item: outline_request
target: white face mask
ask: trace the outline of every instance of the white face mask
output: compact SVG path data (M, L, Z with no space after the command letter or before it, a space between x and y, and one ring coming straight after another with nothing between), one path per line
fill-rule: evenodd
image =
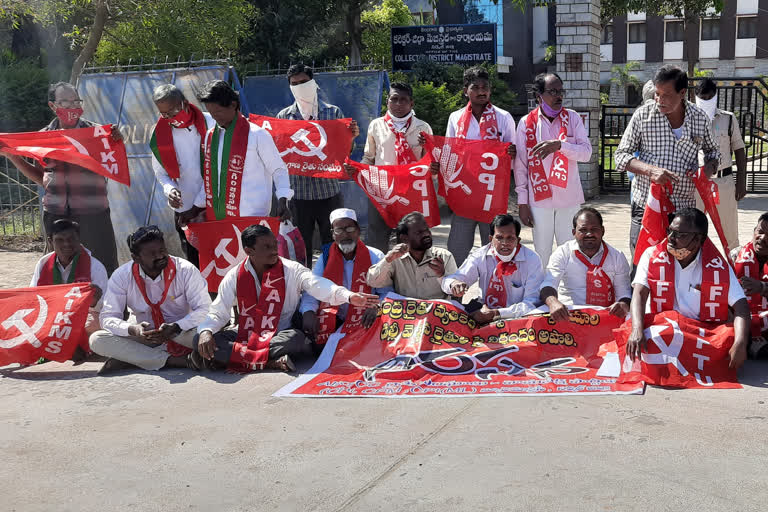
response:
M317 94L318 86L314 79L304 83L296 85L291 85L290 89L298 105L300 111L305 119L309 117L317 118L318 102Z
M514 253L514 247L513 250L510 254L506 255L502 255L495 249L494 248L494 252L497 258L504 263L512 261L513 258L515 254Z
M703 110L712 121L716 115L718 95L716 93L711 99L707 100L700 99L697 95L696 100L696 105Z

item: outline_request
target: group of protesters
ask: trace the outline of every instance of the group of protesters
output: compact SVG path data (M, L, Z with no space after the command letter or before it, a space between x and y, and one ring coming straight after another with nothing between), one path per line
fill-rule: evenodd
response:
M52 250L38 264L30 286L90 281L94 294L86 326L91 351L106 358L101 374L132 367L150 370L172 367L248 371L269 368L293 372L296 357L317 356L333 333L343 328L369 328L378 317L380 301L390 292L419 300L456 300L462 304L478 326L547 310L553 320L567 322L574 306L604 307L620 318L631 317L633 328L626 351L634 360L645 348L644 315L673 309L694 320L734 324L734 343L730 351L731 367L738 368L746 358L768 356L759 316L768 309L768 213L760 215L752 240L739 247L736 202L746 194L746 157L734 114L717 109L716 83L706 80L697 88L697 104L687 101L688 75L675 66L663 66L649 85L650 98L636 110L615 153L618 170L633 173L630 245L634 254L652 184L665 186L673 206L665 239L647 248L631 266L621 251L605 243L602 214L585 203L577 163L590 161L593 150L580 114L563 106L566 93L562 79L553 72L536 76L532 87L539 106L516 123L510 113L492 104L489 74L480 67L464 72L465 107L451 114L445 131L446 137L507 142L520 219L503 212L487 224L453 214L447 248L435 247L427 220L419 211L404 215L392 232L373 203L368 209L366 241L357 211L344 206L338 180L289 174L270 133L242 116L239 96L226 81L214 80L201 87L197 99L206 112L193 105L173 84L157 86L152 97L160 115L150 143L154 173L173 211L187 259L169 255L163 232L155 226L140 226L126 241L133 260L119 267L103 177L69 164L33 165L21 158L5 154L27 177L44 186L45 233ZM241 242L247 258L228 270L212 300L194 247L186 241L183 227L189 223L253 216L292 219L305 239L307 267L278 255L278 237L267 227L257 223L242 231ZM406 83L392 83L388 92L386 113L369 124L362 164L382 166L412 163L427 155L424 136L434 133L429 125L415 116L413 92ZM321 101L311 67L293 65L287 77L295 102L277 114L280 119L307 120L343 119L341 108ZM721 214L734 265L711 243L708 218L697 199L691 173L700 167L719 185ZM87 127L77 90L68 83L52 84L48 103L57 116L45 130ZM522 225L533 229L533 249L521 244ZM353 120L348 126L354 139L361 131ZM476 227L484 245L473 249ZM480 295L468 300L470 288L478 286ZM430 171L440 173L440 163L433 160ZM351 178L358 171L344 164ZM322 247L312 247L317 233Z

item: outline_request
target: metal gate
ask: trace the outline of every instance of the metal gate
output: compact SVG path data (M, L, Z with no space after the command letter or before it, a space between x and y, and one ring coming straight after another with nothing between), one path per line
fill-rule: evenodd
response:
M714 78L718 87L718 108L735 113L746 146L747 160L747 188L750 193L768 193L768 115L768 85L764 78ZM602 190L615 192L629 190L629 183L626 173L617 171L614 155L625 129L636 107L625 105L601 105L599 150L600 160L600 184ZM693 89L702 78L696 77L689 80L689 86Z

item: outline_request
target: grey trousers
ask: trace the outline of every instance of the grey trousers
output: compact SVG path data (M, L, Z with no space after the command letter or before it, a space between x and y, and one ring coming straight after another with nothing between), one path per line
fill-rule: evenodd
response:
M452 218L450 231L447 244L447 248L454 256L457 266L460 267L468 256L474 246L475 232L475 226L479 227L481 240L481 245L489 243L490 235L490 225L467 218L459 216L454 213Z
M102 263L110 276L118 266L117 252L114 232L109 210L100 213L83 215L74 214L66 215L61 215L43 211L43 223L46 236L46 251L54 251L47 242L47 235L51 233L51 229L54 222L60 219L69 219L77 222L80 226L80 237L82 245L91 251L92 255Z
M158 370L164 367L169 356L165 344L153 347L142 344L135 338L131 336L117 336L106 330L100 330L90 335L89 342L92 351L100 355L135 365L145 370ZM193 348L193 342L196 336L196 329L180 332L173 341L189 348Z
M376 248L386 254L389 250L390 240L390 236L393 230L388 226L375 206L369 200L368 213L368 227L366 239L366 244Z
M285 355L292 356L312 355L311 341L300 330L291 328L276 333L271 340L269 349L268 360L273 361ZM231 354L237 334L237 328L229 328L218 332L213 335L216 346L216 350L214 353L214 358L216 369L225 369L229 362ZM199 336L195 336L193 348L197 350L199 340Z

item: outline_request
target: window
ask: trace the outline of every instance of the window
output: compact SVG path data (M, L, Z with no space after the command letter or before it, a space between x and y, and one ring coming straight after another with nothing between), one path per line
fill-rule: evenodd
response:
M665 25L665 42L675 42L684 41L684 21L667 21Z
M632 44L637 43L646 43L646 25L643 21L642 23L628 23L628 43Z
M740 39L757 38L757 16L750 16L748 17L741 17L737 18L738 23L737 26L737 38Z
M602 33L601 44L612 44L613 42L614 29L613 25L606 25L603 29Z
M712 18L710 19L702 19L701 28L701 40L718 40L720 37L720 18Z

